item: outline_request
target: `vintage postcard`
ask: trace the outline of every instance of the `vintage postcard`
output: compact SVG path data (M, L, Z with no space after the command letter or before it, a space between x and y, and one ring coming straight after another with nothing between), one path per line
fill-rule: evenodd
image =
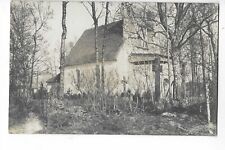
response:
M113 2L104 1L100 2L90 1L35 1L13 0L10 3L10 70L9 75L10 79L9 92L9 133L14 134L22 133L27 134L85 134L142 135L200 135L213 136L217 135L218 85L219 20L219 3L155 2Z

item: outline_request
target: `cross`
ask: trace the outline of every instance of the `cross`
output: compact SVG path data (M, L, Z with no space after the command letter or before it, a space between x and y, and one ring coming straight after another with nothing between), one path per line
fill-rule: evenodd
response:
M127 82L124 76L123 75L123 80L121 81L123 85L124 91L125 93L126 91L126 86Z
M156 72L155 73L155 101L159 101L160 99L160 72L162 72L162 66L160 64L160 58L158 57L154 59L153 62L152 67L152 71Z

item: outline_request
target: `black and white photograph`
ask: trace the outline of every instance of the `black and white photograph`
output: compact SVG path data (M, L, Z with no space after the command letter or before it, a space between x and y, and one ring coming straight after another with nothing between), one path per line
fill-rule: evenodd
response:
M10 0L10 21L9 62L9 83L8 134L15 134L92 134L109 135L158 135L163 136L168 135L197 136L218 136L218 98L219 26L220 22L219 3L195 2L169 2L97 1L40 1Z

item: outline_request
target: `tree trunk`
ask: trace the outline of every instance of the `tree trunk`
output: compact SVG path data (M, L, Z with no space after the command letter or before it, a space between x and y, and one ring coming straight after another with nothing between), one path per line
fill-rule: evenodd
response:
M194 57L195 59L194 52L194 47L192 42L190 42L191 54L191 82L190 89L191 87L190 92L192 93L189 95L193 97L195 94L195 84L194 86L195 82L195 64Z
M64 1L62 3L62 27L63 31L61 36L61 40L60 55L60 91L59 91L60 93L59 94L60 98L63 98L64 92L64 73L65 57L65 41L67 32L66 23L66 6L68 2Z
M217 73L218 69L217 71L218 65L218 55L216 54L219 54L215 51L217 51L216 45L214 41L214 35L210 25L208 21L207 23L207 27L210 34L208 37L209 37L210 41L212 47L211 50L213 54L214 61L213 66L213 70L212 74L213 72L213 77L214 81L217 81Z
M108 17L109 9L108 11L109 3L110 2L106 2L106 9L105 20L104 33L102 49L102 60L101 64L102 62L101 67L102 67L101 70L102 71L101 74L101 83L102 93L102 97L105 107L105 113L107 110L107 99L105 99L105 92L104 94L105 86L105 78L104 73L105 75L104 66L104 56L105 44L105 40L107 32Z
M155 67L155 101L158 102L160 101L160 97L161 93L160 88L160 57L156 57L154 61L155 61L155 65L154 63Z
M34 43L34 47L32 55L31 65L31 69L30 82L29 91L30 89L29 96L32 97L32 93L33 89L32 91L33 78L34 64L36 62L34 62L37 45L36 34L36 30L35 33L33 36Z
M102 85L101 83L102 91L104 91L105 82L104 71L104 56L105 42L106 34L107 30L108 18L109 9L108 11L109 3L110 2L106 2L106 12L105 19L104 34L103 40L102 51L102 63L101 68L102 66L101 70L102 68L101 76Z
M98 24L96 21L95 26L95 46L96 60L96 87L98 91L100 87L100 72L99 57L99 53L97 45L97 40L98 30L97 32L98 28Z
M175 57L172 51L171 56L172 64L173 78L173 100L177 99L177 76L175 64L175 59L174 61L175 58L173 57Z
M98 19L96 15L96 13L95 2L91 2L92 12L92 18L94 22L95 38L95 44L94 44L96 59L96 85L97 91L99 91L100 85L100 74L99 59L99 53L97 44L98 32Z
M204 98L206 101L207 107L208 123L212 122L211 121L210 112L210 104L209 99L208 84L206 82L205 67L205 59L204 44L204 40L202 34L202 29L200 29L200 39L201 45L200 43L201 49L202 64L202 68L203 82L203 86Z
M181 97L183 100L186 96L186 81L185 83L186 79L186 63L184 62L182 62L181 67L181 72L182 80L181 85L182 89L181 93Z
M168 77L169 85L168 89L169 99L170 102L171 98L171 76L170 61L170 57L169 42L168 27L167 12L167 3L165 3L165 12L166 18L165 16L166 20L166 33L167 31L166 37L167 39L166 40L167 54L168 69Z

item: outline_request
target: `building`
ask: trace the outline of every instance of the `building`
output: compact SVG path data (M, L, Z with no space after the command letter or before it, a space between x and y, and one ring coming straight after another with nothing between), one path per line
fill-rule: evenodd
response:
M47 82L46 82L50 77L51 79L52 75L48 69L40 71L39 72L37 71L34 73L32 85L33 92L36 93L40 88L42 86L45 88L47 88Z
M57 75L51 78L46 81L47 85L48 94L49 92L50 94L50 95L54 97L58 97L59 95L58 96L59 92L59 88L60 78L60 74L57 74Z
M168 80L167 59L167 55L162 55L160 49L154 46L143 43L143 41L139 39L137 34L133 34L136 29L135 25L128 19L125 19L114 22L107 25L106 37L104 41L104 26L98 27L97 47L99 51L99 59L101 63L102 57L102 53L101 53L103 42L105 46L104 53L105 86L105 91L113 93L121 93L124 91L130 90L133 92L139 90L139 92L149 90L154 92L155 86L155 73L152 67L155 59L159 57L161 67L162 67L160 80L161 90L161 95L165 94L168 89L168 85L166 85ZM64 91L71 90L75 93L82 91L86 92L90 92L95 89L95 77L96 61L94 45L95 39L95 34L94 27L85 31L72 49L70 53L66 59L64 81ZM159 39L152 39L148 38L153 42L156 40L160 43ZM149 31L145 31L150 35Z

